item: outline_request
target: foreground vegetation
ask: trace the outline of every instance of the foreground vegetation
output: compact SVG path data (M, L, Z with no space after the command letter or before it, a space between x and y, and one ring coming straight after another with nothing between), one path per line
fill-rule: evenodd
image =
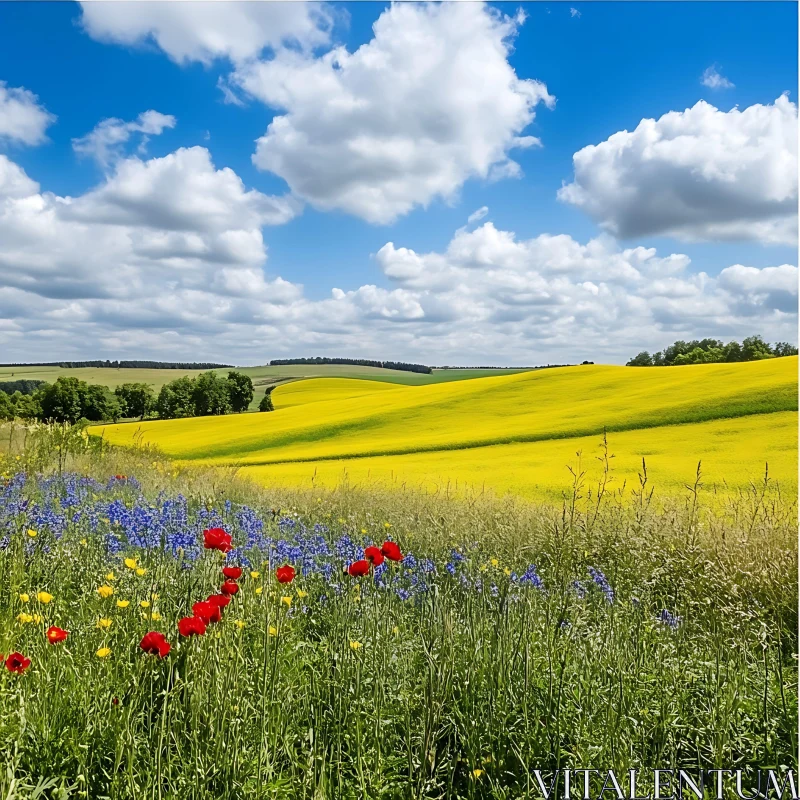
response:
M693 476L697 460L708 460L705 475L721 489L747 486L769 461L774 478L796 485L796 455L797 357L749 363L703 365L683 370L634 370L624 367L578 366L424 387L371 387L362 381L307 380L278 387L271 393L277 413L255 416L184 420L92 428L92 432L115 444L147 443L178 460L242 466L269 482L306 484L318 476L327 484L340 481L344 471L358 481L377 475L414 485L430 481L514 491L540 498L560 491L559 480L580 449L593 464L596 444L604 429L608 431L613 451L626 464L623 476L634 479L643 457L659 454L652 466L660 469L659 484L680 489Z
M61 797L354 798L380 797L517 798L541 796L531 771L561 766L626 769L633 766L796 767L797 661L796 505L764 483L708 509L699 486L661 503L646 480L629 502L578 473L563 507L342 488L333 493L258 489L226 473L179 468L141 452L121 452L59 427L10 432L0 495L0 652L21 654L0 677L0 792L7 798L33 798L36 786L62 787ZM193 616L193 604L220 590L223 565L243 569L220 620L195 636L180 636L178 620ZM398 543L405 560L373 565L359 578L341 571L387 539ZM232 551L205 550L203 531L217 526L232 534ZM158 631L172 647L146 654L139 645L147 632ZM278 583L275 569L288 563L297 570L292 583ZM69 633L64 641L49 642L45 632L53 625Z

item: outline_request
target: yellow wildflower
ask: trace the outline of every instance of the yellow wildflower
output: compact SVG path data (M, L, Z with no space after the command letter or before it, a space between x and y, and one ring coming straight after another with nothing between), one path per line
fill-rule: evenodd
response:
M142 600L139 605L143 608L145 609L150 607L150 602L145 600Z
M37 599L40 603L44 604L48 604L52 601L53 597L52 595L45 591L39 591L37 594Z
M367 533L367 529L366 528L362 528L361 531L362 534L366 534Z
M42 617L38 614L34 614L33 617L33 623L38 624L42 622Z
M263 589L263 587L260 587L260 586L255 589L255 594L259 595L262 593Z
M32 529L28 529L27 531L27 535L32 538L35 538L37 535L37 531L36 531Z
M141 577L145 575L146 573L146 569L140 567L136 569L136 575Z
M511 572L510 568L506 567L503 571L506 576L510 576Z
M477 779L479 778L484 774L484 770L477 768L472 771L473 778Z
M299 599L303 599L307 597L308 593L305 591L298 589L297 591L297 595Z
M349 645L352 650L357 650L363 645L358 641L350 640Z
M123 609L128 607L129 606L129 602L130 601L121 599L116 602L116 606L119 608Z
M30 598L28 594L26 593L22 593L18 595L21 602L25 603L29 602Z
M136 570L138 566L137 559L128 557L124 559L124 565L128 568L132 570Z
M271 625L270 625L268 629L269 635L273 636L277 636L278 634L278 630L275 626Z
M387 522L384 523L384 528L388 530L389 529L392 527L391 523Z
M159 612L155 611L154 611L149 615L149 619L153 621L159 621L161 620L161 616Z
M97 657L101 658L105 658L111 654L111 649L108 647L100 647L96 652Z
M340 517L338 520L338 521L340 524L344 524L346 521L345 519Z
M246 623L242 620L235 620L235 625L240 629L244 628Z
M33 616L24 612L22 612L17 616L17 620L22 624L33 622Z
M80 540L80 545L85 547L88 546L88 542L85 538Z
M107 598L113 595L114 591L113 587L107 585L101 585L97 590L98 594L103 598Z
M281 603L287 605L287 607L291 607L292 600L292 596L282 596L281 599Z
M100 618L97 623L97 627L101 629L108 629L112 624L112 620L109 618Z
M490 562L493 567L497 567L499 564L499 562L497 558L492 558L490 561Z
M116 577L112 570L112 572L107 573L105 577L106 581L111 582L116 581Z
M250 577L255 580L259 578L260 576L260 572L258 571L251 571L250 573Z
M394 626L392 630L392 633L396 635L399 633L399 628L398 626Z

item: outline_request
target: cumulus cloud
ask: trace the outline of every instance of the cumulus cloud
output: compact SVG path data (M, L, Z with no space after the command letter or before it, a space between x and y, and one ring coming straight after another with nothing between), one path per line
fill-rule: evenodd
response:
M112 163L123 156L125 146L134 134L141 134L138 151L144 153L150 136L159 135L167 128L174 128L177 121L174 116L162 114L151 109L140 114L136 120L128 122L115 118L103 119L89 134L72 140L73 150L80 155L92 157L104 168L108 168Z
M0 143L4 140L29 145L38 145L47 140L45 130L57 119L39 101L38 97L28 89L8 87L5 81L0 81Z
M712 65L705 70L701 78L702 85L712 89L724 89L733 88L736 86L718 71L717 65Z
M312 48L328 41L333 20L331 12L326 5L312 2L276 2L200 1L140 3L136 0L114 0L108 3L82 2L82 24L87 33L94 39L128 45L153 42L173 60L181 64L196 61L208 65L216 58L227 58L237 63L257 56L266 48L278 48L286 44Z
M657 120L644 118L633 132L619 131L602 143L585 147L573 155L574 181L560 188L557 198L584 210L607 230L623 239L659 233L689 241L740 240L747 239L769 244L797 244L797 106L784 95L772 103L723 112L703 100L683 112L669 112Z
M291 50L281 50L273 59L240 65L229 82L270 106L286 112L275 117L258 143L253 163L284 178L295 194L323 210L340 209L374 223L389 223L417 206L427 206L433 199L453 200L465 181L473 177L488 179L520 175L519 165L508 155L516 148L537 146L539 139L522 133L534 119L534 109L540 102L552 108L554 100L543 83L518 77L508 61L512 40L524 16L511 18L480 3L454 3L422 5L398 3L385 10L373 26L375 38L352 53L340 46L319 57Z
M292 207L245 187L234 171L216 168L205 148L195 147L145 161L134 157L122 160L100 185L80 197L60 197L44 190L5 156L0 156L0 348L9 360L100 357L198 358L260 364L272 357L307 352L402 358L434 363L536 364L544 362L623 361L644 347L655 349L676 338L707 335L741 337L757 331L772 339L794 339L797 320L797 268L789 264L761 269L734 264L715 276L691 273L689 257L678 253L661 255L650 247L620 248L608 234L584 243L565 235L543 235L525 240L488 222L475 229L460 228L444 250L424 253L388 241L375 255L376 280L358 287L334 287L324 300L309 299L301 285L269 270L261 226L287 221Z

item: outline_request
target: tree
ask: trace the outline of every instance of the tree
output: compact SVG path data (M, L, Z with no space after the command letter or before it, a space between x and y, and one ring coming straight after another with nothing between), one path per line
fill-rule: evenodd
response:
M88 386L77 378L61 376L53 383L42 388L41 398L42 416L44 420L50 421L74 423L82 417L83 399L86 391L80 385Z
M636 356L627 362L627 366L653 366L653 361L651 355L646 351L642 351Z
M740 342L732 341L723 346L724 361L732 363L738 362L743 360L742 348Z
M155 404L155 397L152 388L146 383L125 383L117 387L114 392L120 403L122 415L128 417L139 417L141 421L153 408Z
M233 411L239 413L247 410L254 395L254 389L252 379L248 376L240 372L234 371L229 371L227 379L227 386L230 405Z
M0 420L12 420L15 416L15 409L8 394L0 390Z
M273 403L271 399L271 394L274 387L268 387L266 391L264 396L260 402L259 407L259 412L270 412L275 410Z
M786 342L777 342L773 348L773 352L776 357L783 357L795 355L798 355L798 348Z
M192 397L194 404L194 414L198 416L224 414L230 412L231 406L227 381L218 377L215 372L207 372L199 374L194 382Z
M745 338L742 343L742 351L744 360L748 361L768 359L774 357L769 344L764 341L762 337L758 335Z
M160 391L156 405L157 412L161 418L167 419L194 416L194 401L193 397L194 387L194 380L186 375L164 385Z
M81 416L92 422L111 420L116 421L121 415L121 408L118 400L107 387L99 385L88 385L84 395Z

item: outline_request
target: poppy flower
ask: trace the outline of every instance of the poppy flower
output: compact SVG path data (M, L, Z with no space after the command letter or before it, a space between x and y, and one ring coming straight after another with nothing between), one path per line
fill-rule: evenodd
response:
M241 577L242 573L242 569L238 567L233 567L227 566L222 568L222 572L225 577L233 580L237 580Z
M239 590L238 584L232 580L227 580L222 584L221 589L221 593L225 595L232 596L236 594Z
M179 635L186 637L194 635L203 635L206 631L206 624L201 618L194 616L190 617L185 617L179 620L178 625Z
M381 551L381 549L375 546L368 546L364 551L365 559L369 561L374 566L380 566L384 560L384 555Z
M215 549L227 554L232 548L232 537L221 528L211 528L205 530L203 533L205 549Z
M115 480L118 481L123 482L127 480L126 476L122 474L118 474L114 476Z
M381 548L381 551L384 556L390 560L398 562L403 560L404 557L398 545L392 541L385 541Z
M192 606L193 614L206 623L215 623L221 621L221 612L220 607L209 601L201 601L196 603Z
M290 583L294 580L296 573L295 569L289 565L285 565L276 569L276 577L279 583Z
M171 646L166 640L163 633L152 631L145 634L140 643L140 648L148 654L157 655L162 659L170 652Z
M50 626L46 632L47 639L52 645L66 640L69 632L56 626Z
M230 602L230 596L223 594L218 594L214 595L210 595L207 599L207 602L218 607L220 610L226 607Z
M368 574L370 567L370 563L366 560L359 560L349 565L348 570L349 575L355 577L363 576Z
M15 673L21 674L31 665L31 660L18 652L13 652L6 657L5 665L8 671Z

